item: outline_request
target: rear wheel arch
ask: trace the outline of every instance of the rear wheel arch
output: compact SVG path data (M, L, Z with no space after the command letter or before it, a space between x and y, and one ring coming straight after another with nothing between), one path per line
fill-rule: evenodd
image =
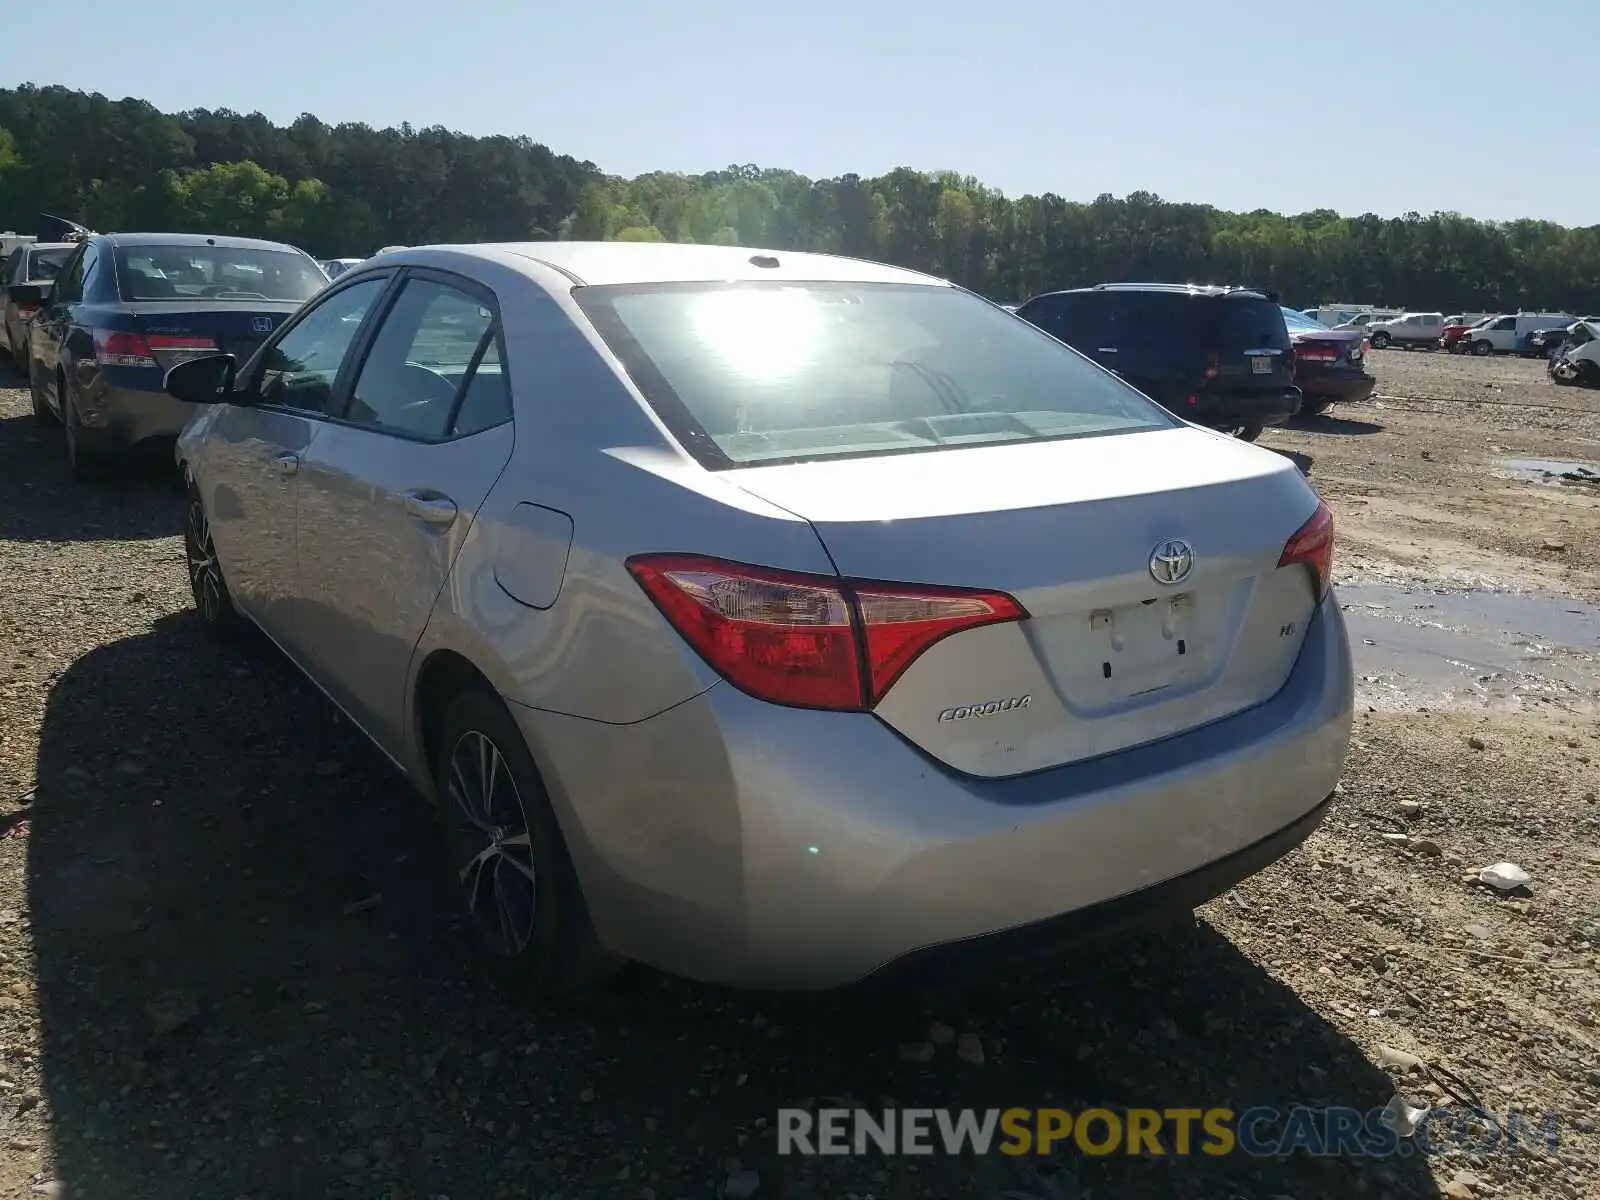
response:
M438 649L429 653L418 671L412 693L412 721L422 758L421 763L427 773L427 787L431 795L437 767L437 741L448 709L455 697L470 689L477 689L499 700L501 695L486 673L464 655L450 649ZM533 748L529 747L530 755L538 760Z

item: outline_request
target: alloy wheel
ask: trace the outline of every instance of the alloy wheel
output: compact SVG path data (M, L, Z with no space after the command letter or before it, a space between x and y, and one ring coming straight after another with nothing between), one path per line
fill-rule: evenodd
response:
M198 496L190 496L186 521L186 549L191 585L197 607L208 624L219 624L223 614L223 582L203 505Z
M469 911L487 945L498 957L517 958L533 939L537 906L537 876L526 810L511 770L494 741L480 730L468 730L459 737L450 753L447 793L447 819L453 865Z

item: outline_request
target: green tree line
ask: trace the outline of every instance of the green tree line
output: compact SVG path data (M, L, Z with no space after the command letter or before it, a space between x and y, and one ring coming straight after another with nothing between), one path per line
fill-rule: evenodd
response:
M319 256L365 255L386 244L563 238L687 241L826 251L881 260L945 276L997 299L1015 300L1050 289L1116 280L1191 280L1273 287L1290 303L1361 302L1453 311L1559 308L1588 313L1600 310L1600 226L1572 228L1533 219L1491 223L1452 213L1344 216L1325 209L1291 215L1168 202L1147 191L1077 202L1052 193L1009 197L969 176L900 168L873 179L852 175L813 180L788 170L741 166L699 175L656 173L621 179L524 137L470 137L438 127L376 129L353 122L330 126L308 113L287 126L223 109L164 114L145 101L27 85L0 91L0 221L26 233L39 210L67 216L99 229L187 230L264 236L292 242Z

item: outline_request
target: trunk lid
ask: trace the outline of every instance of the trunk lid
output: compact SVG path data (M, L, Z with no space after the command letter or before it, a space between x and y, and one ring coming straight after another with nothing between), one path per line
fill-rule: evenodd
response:
M201 304L165 301L125 303L118 310L131 320L124 327L156 340L152 344L152 354L163 369L203 351L161 348L159 339L212 339L221 352L234 355L241 366L300 305L292 301L253 300L242 302L212 302Z
M1207 431L1186 427L1132 434L741 469L727 476L746 490L810 521L843 576L1009 591L1030 613L1024 621L969 630L946 637L918 657L878 703L876 715L923 749L959 771L995 778L1073 762L1162 738L1262 703L1279 690L1293 665L1316 601L1305 567L1276 568L1286 542L1316 510L1317 498L1288 458ZM1161 557L1182 559L1181 540L1193 550L1186 575L1173 585L1156 581Z

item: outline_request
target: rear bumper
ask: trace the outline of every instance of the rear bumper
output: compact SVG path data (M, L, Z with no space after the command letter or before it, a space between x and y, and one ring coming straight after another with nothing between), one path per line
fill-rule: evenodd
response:
M1362 401L1370 397L1376 386L1376 378L1363 372L1331 372L1324 374L1308 375L1297 382L1307 399L1334 401L1349 403Z
M145 444L160 444L174 439L195 412L194 406L179 401L162 392L107 383L103 375L93 385L75 393L84 447L103 452L130 450Z
M753 988L809 991L851 984L889 967L914 973L1000 934L995 946L1043 948L1141 909L1162 911L1199 902L1271 861L1312 829L1342 769L1352 723L1353 681L1347 634L1337 604L1330 598L1316 611L1294 670L1276 697L1252 709L1160 742L1077 764L1000 780L958 776L931 761L872 716L785 709L762 703L723 683L651 720L619 727L511 705L543 770L601 940L620 953L689 977Z
M1222 428L1243 424L1281 425L1292 419L1299 410L1303 397L1298 386L1268 391L1246 391L1197 393L1197 404L1177 414L1200 425Z

